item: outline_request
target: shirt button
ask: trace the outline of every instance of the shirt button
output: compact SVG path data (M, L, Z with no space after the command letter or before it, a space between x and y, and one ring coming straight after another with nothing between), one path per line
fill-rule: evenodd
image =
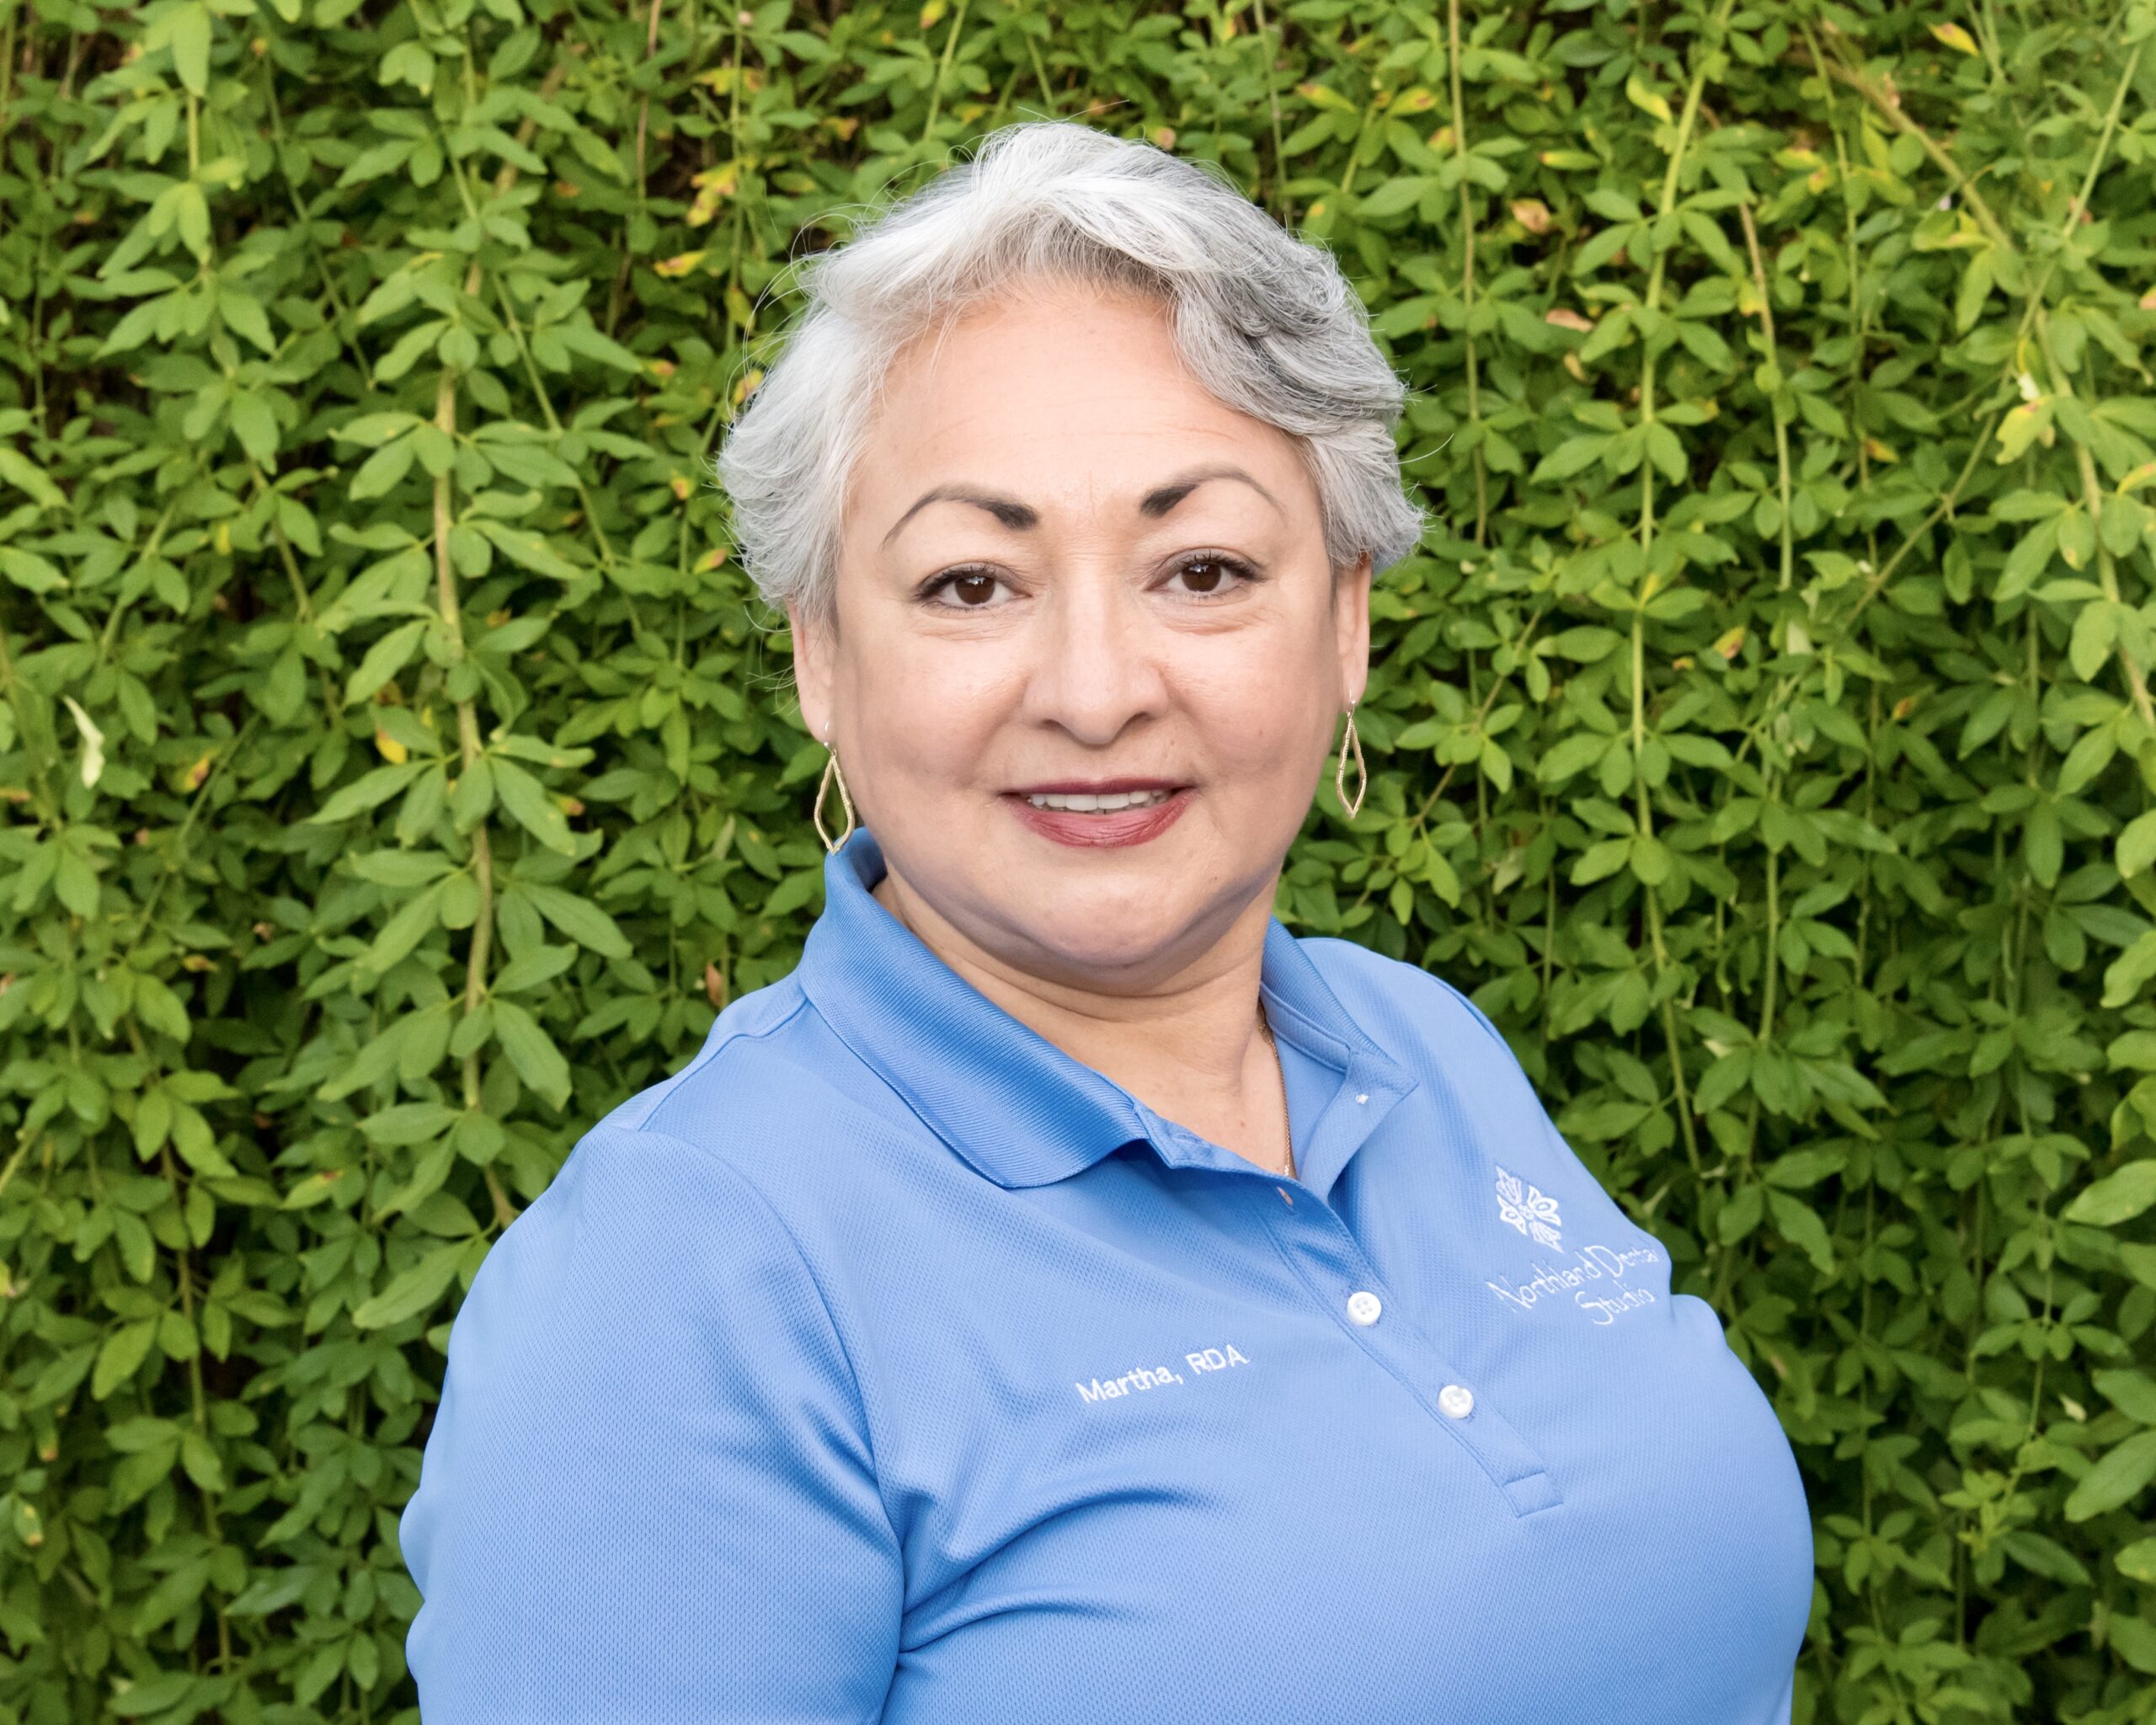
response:
M1381 1303L1377 1295L1363 1289L1352 1294L1347 1301L1347 1310L1352 1320L1358 1325L1368 1326L1377 1322L1382 1309Z
M1473 1393L1465 1386L1456 1384L1449 1384L1442 1388L1438 1397L1440 1409L1449 1418L1463 1418L1471 1412L1474 1405Z

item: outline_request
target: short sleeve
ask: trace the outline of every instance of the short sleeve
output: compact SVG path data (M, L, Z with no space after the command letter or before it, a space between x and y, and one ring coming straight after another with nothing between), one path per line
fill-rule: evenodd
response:
M878 1717L895 1664L904 1594L902 1554L879 1495L858 1386L818 1285L782 1221L749 1180L718 1156L662 1135L601 1126L583 1139L552 1184L502 1233L480 1268L453 1326L443 1391L415 1491L398 1524L403 1556L424 1600L406 1641L424 1725L856 1725Z

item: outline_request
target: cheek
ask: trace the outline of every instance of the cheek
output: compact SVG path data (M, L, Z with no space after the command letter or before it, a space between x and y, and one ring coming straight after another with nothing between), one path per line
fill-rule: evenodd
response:
M988 656L953 651L949 643L925 644L887 636L876 648L850 662L843 683L853 721L848 729L868 781L905 783L915 788L969 781L1011 704L1010 693Z
M1325 695L1334 674L1328 664L1306 652L1266 655L1262 661L1212 668L1184 681L1185 704L1210 759L1224 779L1254 783L1296 783L1307 777L1315 754L1326 745L1331 709Z

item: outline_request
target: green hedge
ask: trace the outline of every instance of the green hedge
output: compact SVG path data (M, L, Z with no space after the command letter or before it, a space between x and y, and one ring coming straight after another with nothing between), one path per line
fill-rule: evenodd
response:
M708 459L788 308L782 268L1006 119L1073 115L1221 163L1269 210L1337 249L1414 391L1402 453L1444 524L1379 591L1369 802L1350 827L1326 790L1291 862L1282 915L1429 966L1470 989L1513 1038L1575 1146L1719 1311L1785 1421L1817 1510L1817 1584L1796 1720L2127 1722L2156 1718L2156 1545L2137 1519L2155 1469L2156 736L2149 692L2156 238L2152 6L1983 0L1956 13L1811 0L1434 8L1417 0L1091 1L758 7L589 0L0 0L0 1722L414 1720L401 1645L417 1600L396 1548L461 1288L587 1124L686 1058L721 1002L789 969L821 890L806 805L821 762L786 698L787 645L733 563Z

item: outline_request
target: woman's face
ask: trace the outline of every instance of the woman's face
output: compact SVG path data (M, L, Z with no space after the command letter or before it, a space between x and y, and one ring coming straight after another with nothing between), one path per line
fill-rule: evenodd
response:
M1198 964L1240 918L1267 916L1279 865L1308 809L1343 708L1360 692L1367 665L1368 560L1333 576L1323 546L1317 491L1288 435L1219 403L1192 380L1173 350L1166 308L1130 294L1046 283L969 312L900 355L852 478L835 597L835 628L793 616L798 688L808 728L835 747L861 820L876 833L895 884L995 962L1038 977L1111 992L1139 991Z

